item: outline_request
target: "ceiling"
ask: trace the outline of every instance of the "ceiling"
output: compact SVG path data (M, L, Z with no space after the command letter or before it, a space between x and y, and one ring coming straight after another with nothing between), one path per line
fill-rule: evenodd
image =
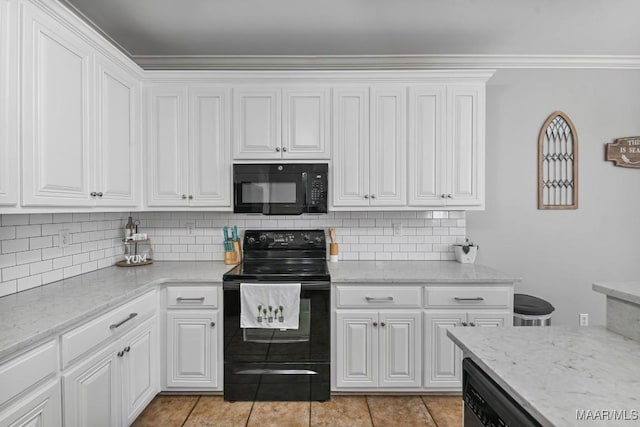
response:
M480 55L640 55L640 31L638 25L640 1L634 0L286 0L62 0L71 5L133 57L154 55Z

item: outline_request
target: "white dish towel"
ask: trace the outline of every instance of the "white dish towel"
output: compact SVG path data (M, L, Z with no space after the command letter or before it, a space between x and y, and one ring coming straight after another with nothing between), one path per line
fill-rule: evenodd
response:
M300 294L301 284L295 283L273 284L269 283L240 283L240 300L241 304L240 327L245 328L299 329Z

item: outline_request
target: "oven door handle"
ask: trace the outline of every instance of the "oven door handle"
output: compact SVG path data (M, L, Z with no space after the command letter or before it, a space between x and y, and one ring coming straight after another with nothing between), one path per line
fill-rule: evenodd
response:
M242 370L238 370L234 372L235 374L246 375L284 375L318 375L318 372L312 370L298 369L246 369Z

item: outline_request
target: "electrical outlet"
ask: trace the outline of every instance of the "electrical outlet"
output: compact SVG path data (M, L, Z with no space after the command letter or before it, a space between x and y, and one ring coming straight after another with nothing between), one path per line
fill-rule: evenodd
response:
M587 313L580 313L579 316L579 326L588 326L589 322L589 314Z
M187 223L186 224L186 230L188 235L190 235L194 234L194 231L195 225L193 222L189 222Z
M393 223L393 235L396 236L402 236L402 223Z
M70 233L68 229L59 229L58 240L58 247L60 248L64 248L68 247L71 243L71 237Z

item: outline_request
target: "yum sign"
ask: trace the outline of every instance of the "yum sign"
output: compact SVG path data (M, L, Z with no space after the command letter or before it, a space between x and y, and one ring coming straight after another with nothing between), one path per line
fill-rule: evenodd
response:
M606 144L606 161L613 161L615 166L634 168L640 168L640 136L615 139L613 143Z
M127 263L128 264L132 264L145 263L147 260L147 254L139 254L137 255L125 255L125 259Z

